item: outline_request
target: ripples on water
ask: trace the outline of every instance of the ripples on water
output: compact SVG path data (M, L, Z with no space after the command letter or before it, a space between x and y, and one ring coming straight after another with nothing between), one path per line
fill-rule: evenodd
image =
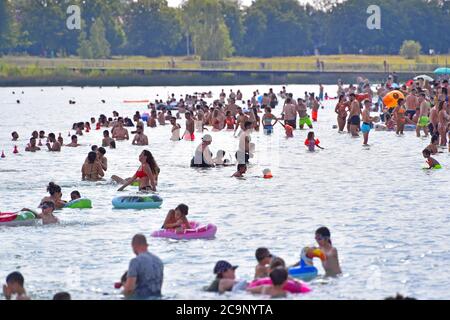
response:
M331 229L334 244L338 249L344 275L338 279L317 279L311 285L314 291L309 295L288 297L294 299L379 299L399 292L420 298L449 299L449 195L449 154L445 153L436 157L445 169L426 173L420 168L425 165L421 151L430 141L416 138L413 132L407 132L404 137L396 137L394 133L371 131L368 150L361 147L362 139L352 139L331 129L335 121L333 102L320 112L315 131L325 150L312 154L306 151L303 143L308 131L294 131L295 139L285 139L281 126L276 126L274 136L264 136L262 132L253 135L258 153L249 169L246 180L230 179L235 167L197 171L189 168L190 159L199 139L195 142L170 142L170 126L144 129L150 140L150 148L162 170L158 189L165 202L161 209L143 211L113 210L110 200L117 195L117 185L108 182L96 183L80 182L81 166L92 144L101 144L101 131L93 131L78 139L84 146L76 149L64 148L61 153L53 154L44 151L33 154L23 152L32 130L61 132L66 144L68 131L74 122L85 121L102 113L109 115L116 109L121 115L132 116L136 110L145 111L142 107L121 104L122 100L163 97L168 93L180 94L212 90L217 97L222 87L201 88L195 87L163 88L43 88L26 88L23 95L12 95L13 88L0 88L2 123L0 130L0 150L4 150L8 158L0 159L0 210L13 211L37 206L50 180L62 185L65 200L75 188L93 201L94 208L88 211L66 210L56 213L62 223L58 225L10 228L0 227L0 278L17 269L24 274L28 291L34 299L49 299L58 291L68 290L75 299L121 299L120 293L112 287L127 268L129 260L133 257L129 241L135 233L141 232L149 236L150 251L161 257L165 264L164 294L166 299L257 299L244 293L219 296L202 292L201 288L213 279L212 269L216 260L225 259L240 266L237 272L239 278L251 280L255 265L254 250L260 246L268 246L274 254L284 258L289 265L297 261L301 247L314 243L314 230L324 224ZM183 201L190 206L189 218L206 223L215 223L218 227L217 239L206 241L173 241L150 238L150 232L160 227L167 211ZM131 141L117 144L117 150L106 150L109 166L107 175L131 176L139 166L137 158L143 147L131 146ZM220 148L234 154L238 144L230 132L213 133L213 154ZM289 86L288 90L299 96L318 88L305 86ZM19 155L12 155L14 143L10 141L10 132L19 131ZM261 180L262 170L270 166L275 177L271 180ZM256 87L242 86L244 97L249 97ZM76 99L76 105L68 105L69 99ZM336 88L328 87L329 93L334 94ZM259 86L260 92L269 88ZM281 111L279 107L274 112L278 115Z

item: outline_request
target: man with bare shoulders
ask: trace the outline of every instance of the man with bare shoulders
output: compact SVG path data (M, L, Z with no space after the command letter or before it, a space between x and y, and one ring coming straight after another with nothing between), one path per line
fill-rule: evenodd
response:
M129 137L128 130L123 126L124 124L123 118L120 117L115 128L113 128L113 133L112 138L119 141L128 140L129 140Z
M61 144L57 141L54 133L50 133L48 136L48 141L46 145L49 151L54 152L60 152L61 150Z
M132 142L133 145L143 146L147 146L149 144L148 139L148 137L144 134L143 129L143 125L138 125L137 128L136 134Z
M297 125L296 126L297 110L296 105L293 103L291 97L287 98L282 113L285 124L289 125L293 128L296 129Z
M230 99L230 103L225 107L225 114L228 111L230 111L232 116L235 117L237 115L238 111L238 107L235 103L235 101L234 99Z
M30 142L25 149L26 152L34 152L42 150L37 146L36 145L36 140L33 136L30 140Z
M349 94L350 100L350 111L349 115L350 131L353 137L357 137L359 136L358 132L360 129L360 119L361 109L359 103L356 99L356 95L353 93Z
M184 135L184 139L188 141L194 141L195 139L194 133L195 129L195 123L192 116L190 112L186 112L185 114L186 122L186 130Z
M428 133L429 131L428 127L430 120L429 122L430 108L430 104L426 99L426 94L424 93L420 93L419 96L419 100L418 98L420 108L418 121L417 125L416 130L417 137L420 137L420 131L423 130L425 134L425 137L428 137Z
M299 120L299 126L302 131L303 129L305 124L311 129L313 129L313 125L311 120L307 112L307 108L306 104L303 99L299 98L298 100L297 107L297 111L300 119Z
M410 118L408 119L412 119L415 114L418 107L419 107L419 103L418 99L416 95L418 90L414 89L412 90L411 90L410 94L407 95L405 103L407 108L406 115Z

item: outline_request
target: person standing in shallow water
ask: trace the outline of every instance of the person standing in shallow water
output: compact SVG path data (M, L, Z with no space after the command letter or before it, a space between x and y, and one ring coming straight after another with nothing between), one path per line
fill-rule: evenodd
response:
M130 262L123 291L126 298L139 300L146 299L153 297L160 297L164 274L164 266L160 258L148 251L148 245L146 237L142 234L138 234L133 237L131 245L136 258L133 258Z
M48 136L48 141L46 145L48 149L48 151L55 152L60 152L61 150L61 145L56 139L56 137L54 133L50 133Z
M338 253L337 249L332 246L331 235L329 229L325 227L320 227L322 228L317 229L315 233L315 239L318 243L319 247L325 254L326 258L322 263L324 269L326 273L326 276L334 277L342 273L339 262Z

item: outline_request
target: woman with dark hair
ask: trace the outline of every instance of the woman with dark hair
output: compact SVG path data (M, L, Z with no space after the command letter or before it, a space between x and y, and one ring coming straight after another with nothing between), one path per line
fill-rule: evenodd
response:
M322 261L323 267L326 272L326 276L336 276L342 273L339 262L337 249L332 246L331 235L329 229L325 227L321 227L316 230L315 235L315 239L318 244L320 249L325 253L326 259Z
M99 181L104 176L104 172L101 164L97 159L97 153L95 152L90 152L88 155L87 159L83 165L81 170L82 174L82 180L95 181Z
M62 198L62 194L61 187L53 182L50 182L48 186L47 187L47 192L49 192L50 196L46 197L45 197L41 200L41 204L40 206L45 202L52 201L55 205L55 209L59 209L64 207L66 203L67 202L60 199Z
M349 108L349 104L345 100L345 95L341 95L340 97L339 95L339 100L335 108L335 112L337 115L337 120L338 124L339 132L343 132L344 129L346 124L346 121L348 114L347 112Z
M112 180L124 185L117 191L122 191L134 182L139 180L139 191L156 191L157 182L160 170L151 152L147 150L143 150L139 157L141 165L136 173L131 178L123 179L117 176L112 176Z

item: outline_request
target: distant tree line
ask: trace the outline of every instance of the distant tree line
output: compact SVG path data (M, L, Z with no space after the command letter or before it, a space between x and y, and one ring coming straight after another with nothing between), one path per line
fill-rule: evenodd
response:
M435 53L449 54L450 34L450 0L348 0L337 4L332 0L317 0L314 5L300 5L297 0L255 0L250 7L241 7L238 0L185 0L180 8L169 7L166 0L12 0L0 0L0 54L26 54L50 57L78 55L84 58L107 58L113 55L167 56L188 55L198 55L204 60L221 60L232 55L255 57L290 56L313 54L318 51L322 54L398 54L404 41L411 40L420 43L423 52L433 49ZM65 25L69 16L67 9L69 5L78 5L81 9L81 30L71 30ZM371 14L366 11L370 5L377 5L381 10L381 29L371 30L367 26L367 20Z

